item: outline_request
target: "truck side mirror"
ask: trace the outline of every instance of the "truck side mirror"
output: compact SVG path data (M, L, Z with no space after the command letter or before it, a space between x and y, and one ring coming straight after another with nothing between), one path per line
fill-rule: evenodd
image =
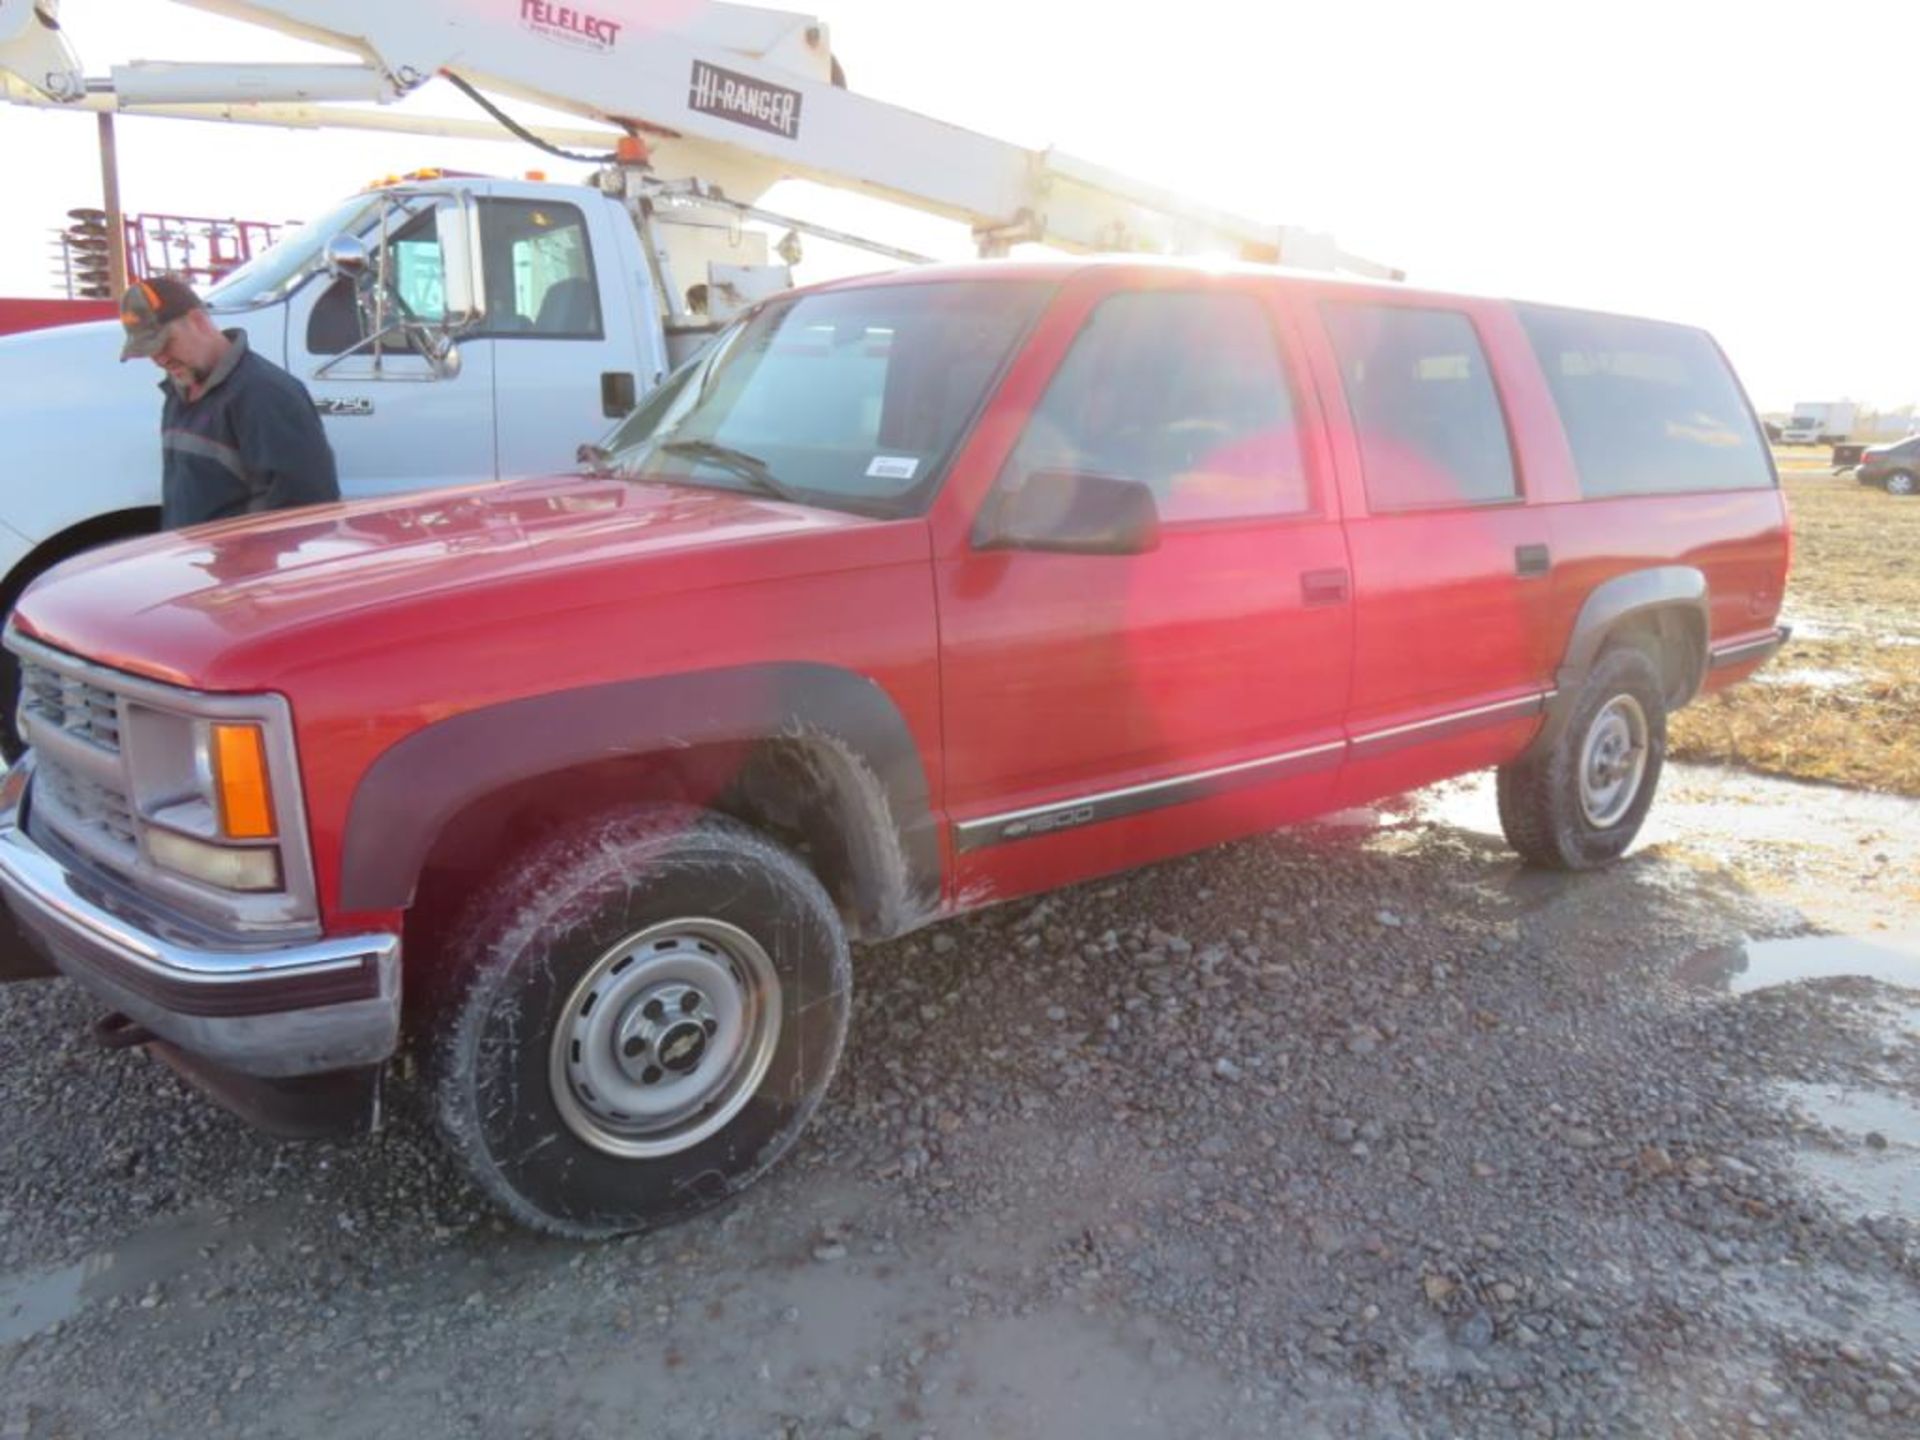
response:
M371 258L369 248L362 239L350 233L340 233L327 240L324 255L327 272L332 277L349 279L357 285L370 270Z
M1151 488L1140 482L1085 472L1041 471L1028 475L1020 486L1001 492L983 512L973 540L977 549L1016 549L1092 555L1142 554L1158 548L1160 536L1157 508Z
M444 323L449 335L471 328L485 319L485 292L481 232L477 202L472 194L464 191L439 209L435 223L441 251L444 294Z

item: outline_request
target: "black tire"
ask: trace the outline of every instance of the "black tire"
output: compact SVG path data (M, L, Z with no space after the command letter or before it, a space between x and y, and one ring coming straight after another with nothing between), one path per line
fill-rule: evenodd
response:
M1529 864L1568 871L1596 868L1616 860L1632 842L1654 797L1666 753L1666 713L1662 677L1653 657L1637 645L1619 645L1604 651L1577 693L1567 723L1553 743L1543 751L1500 768L1496 782L1501 825L1510 844ZM1636 771L1630 752L1615 753L1609 743L1625 731L1643 754ZM1592 776L1603 772L1615 777L1613 785L1600 785ZM1583 789L1582 769L1591 763L1590 784ZM1640 735L1631 738L1637 716Z
M649 1228L685 1217L740 1191L783 1156L818 1106L837 1065L847 1025L851 968L845 936L834 907L815 877L789 853L738 822L708 812L664 807L589 822L539 845L506 868L456 927L442 964L457 968L430 1044L439 1125L452 1150L484 1192L523 1225L571 1237L595 1237ZM623 1113L659 1102L677 1086L697 1103L677 1129ZM772 1014L770 1038L749 1017ZM723 1002L737 1004L732 1028ZM727 1075L730 1088L705 1092Z
M1884 483L1887 492L1891 495L1905 497L1913 496L1920 487L1914 472L1902 469L1889 472Z
M17 722L21 685L21 673L19 659L10 651L0 648L0 758L10 765L19 759L25 748L21 739Z

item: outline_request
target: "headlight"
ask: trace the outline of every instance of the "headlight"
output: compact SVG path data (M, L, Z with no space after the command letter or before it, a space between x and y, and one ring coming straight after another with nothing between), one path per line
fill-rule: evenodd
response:
M265 734L259 722L204 719L139 706L131 711L129 743L148 858L159 867L223 891L268 892L283 889L284 879Z
M234 848L201 841L155 826L147 830L148 853L156 864L218 888L237 891L268 892L283 888L277 848Z

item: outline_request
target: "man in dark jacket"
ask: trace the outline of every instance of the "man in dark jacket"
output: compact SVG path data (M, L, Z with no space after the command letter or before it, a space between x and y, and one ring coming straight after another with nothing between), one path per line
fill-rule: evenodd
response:
M180 281L164 278L134 283L124 294L119 313L126 334L121 358L149 357L164 370L162 525L169 529L242 514L338 500L339 490L334 458L307 390L297 379L249 350L244 331L219 329L195 293Z

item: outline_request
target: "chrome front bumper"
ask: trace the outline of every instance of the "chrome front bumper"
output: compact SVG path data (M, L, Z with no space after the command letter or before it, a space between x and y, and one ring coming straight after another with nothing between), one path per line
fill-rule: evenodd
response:
M264 948L215 949L140 912L136 902L66 867L33 840L20 824L22 799L30 780L11 773L0 790L0 890L25 936L62 972L100 1000L182 1051L248 1076L281 1079L375 1064L391 1056L397 1043L400 1014L399 939L383 933Z

